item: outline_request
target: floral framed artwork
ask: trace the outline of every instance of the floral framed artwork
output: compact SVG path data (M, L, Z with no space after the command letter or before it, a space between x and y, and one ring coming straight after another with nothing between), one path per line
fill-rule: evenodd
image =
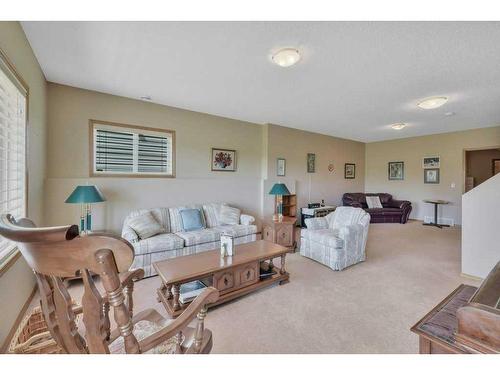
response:
M355 179L355 169L356 165L352 163L345 163L344 174L344 178L347 179Z
M388 179L391 180L404 180L404 162L400 161L398 162L389 162L388 165Z
M286 160L283 158L278 158L277 161L277 176L285 176L286 172Z
M429 168L424 170L424 183L427 184L439 184L440 180L440 170L437 168Z
M212 148L211 159L211 171L221 171L236 172L236 150L232 150L216 148Z
M313 153L308 153L307 156L307 173L315 173L315 154Z

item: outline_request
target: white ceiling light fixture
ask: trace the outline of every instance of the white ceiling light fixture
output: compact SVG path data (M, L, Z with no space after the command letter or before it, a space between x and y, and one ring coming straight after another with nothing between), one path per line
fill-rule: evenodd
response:
M143 95L145 96L141 96L140 99L144 101L152 101L152 97L148 95Z
M395 130L401 130L406 127L406 124L402 123L398 123L391 125L391 128Z
M445 104L448 100L448 98L444 96L439 96L435 97L430 97L422 100L416 105L419 107L423 109L434 109L440 107Z
M276 64L282 67L289 67L295 64L299 61L301 57L299 51L294 48L285 48L281 49L272 55L272 61Z

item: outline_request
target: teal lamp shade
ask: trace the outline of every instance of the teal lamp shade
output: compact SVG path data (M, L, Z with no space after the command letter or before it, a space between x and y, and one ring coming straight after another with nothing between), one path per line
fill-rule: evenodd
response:
M268 194L277 196L276 203L277 201L276 210L277 214L278 212L278 217L281 222L283 210L282 196L285 195L290 195L290 192L284 183L275 183L271 190Z
M84 185L82 186L77 186L70 196L66 199L65 203L95 203L102 202L106 200L102 194L96 186L92 185Z
M290 192L284 183L276 183L274 185L269 193L271 195L290 195Z
M76 187L69 197L66 199L65 203L78 203L82 205L82 212L80 220L80 229L82 233L86 229L87 233L91 231L92 224L91 213L91 209L90 204L95 203L104 202L106 199L95 185L81 185ZM84 210L84 209L86 206L86 216Z

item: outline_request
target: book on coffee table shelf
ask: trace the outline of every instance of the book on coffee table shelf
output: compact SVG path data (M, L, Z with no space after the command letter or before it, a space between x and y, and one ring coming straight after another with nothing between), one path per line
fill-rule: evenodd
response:
M270 267L270 263L265 261L264 262L260 262L260 274L259 276L261 280L267 279L278 273L273 269L275 268Z
M183 305L192 301L206 289L207 287L202 281L196 280L194 281L190 282L180 285L180 291L179 300Z

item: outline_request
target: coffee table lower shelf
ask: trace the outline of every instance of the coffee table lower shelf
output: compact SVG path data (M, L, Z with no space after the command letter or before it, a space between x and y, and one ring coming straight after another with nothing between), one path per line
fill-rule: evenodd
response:
M288 272L282 270L277 267L273 268L279 272L266 279L260 280L252 284L233 289L229 291L220 291L220 296L216 303L210 304L206 307L210 308L245 295L273 284L278 283L281 285L289 282L290 276ZM189 305L189 303L183 304L179 302L179 306L174 309L174 299L172 293L167 286L163 285L157 290L158 302L162 303L170 317L174 318L180 315Z

